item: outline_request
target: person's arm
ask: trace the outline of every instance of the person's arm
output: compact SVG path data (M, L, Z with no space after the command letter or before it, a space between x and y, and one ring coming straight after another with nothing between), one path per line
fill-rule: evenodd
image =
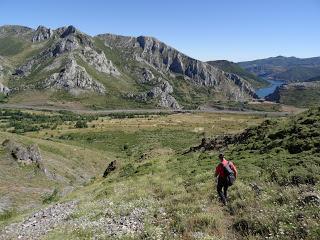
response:
M230 166L234 173L234 174L236 178L238 174L238 172L234 164L231 162Z
M219 174L218 171L218 167L217 165L215 172L215 176L216 178Z

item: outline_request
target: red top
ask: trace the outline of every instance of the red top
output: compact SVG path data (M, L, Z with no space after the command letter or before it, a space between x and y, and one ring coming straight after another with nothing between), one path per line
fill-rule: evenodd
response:
M224 160L220 163L218 165L216 168L216 173L215 171L216 176L223 177L221 178L225 177L225 175L224 171L223 166L226 166L228 163L228 161L226 159L222 159ZM237 177L237 173L238 173L236 168L234 164L230 161L229 161L229 164L232 171L234 172L235 176L236 177Z

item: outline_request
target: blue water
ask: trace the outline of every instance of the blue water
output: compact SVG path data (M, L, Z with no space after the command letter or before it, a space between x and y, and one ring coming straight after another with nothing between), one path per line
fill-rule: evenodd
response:
M276 80L267 80L270 84L269 86L262 88L260 88L256 90L256 94L257 94L259 98L263 98L270 94L274 92L277 86L280 86L284 84L286 82L281 80L274 81Z

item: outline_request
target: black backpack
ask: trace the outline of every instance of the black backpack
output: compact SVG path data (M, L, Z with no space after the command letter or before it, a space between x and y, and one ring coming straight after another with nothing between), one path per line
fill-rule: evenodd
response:
M232 186L235 181L236 177L235 179L235 175L233 171L230 166L230 165L229 161L225 166L223 165L224 172L226 177L226 179L228 186Z

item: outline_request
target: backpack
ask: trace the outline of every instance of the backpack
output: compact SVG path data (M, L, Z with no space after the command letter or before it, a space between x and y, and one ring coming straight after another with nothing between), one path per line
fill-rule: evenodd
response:
M226 177L226 181L228 186L232 186L236 179L233 171L230 166L229 160L228 163L225 165L223 165L223 169Z

